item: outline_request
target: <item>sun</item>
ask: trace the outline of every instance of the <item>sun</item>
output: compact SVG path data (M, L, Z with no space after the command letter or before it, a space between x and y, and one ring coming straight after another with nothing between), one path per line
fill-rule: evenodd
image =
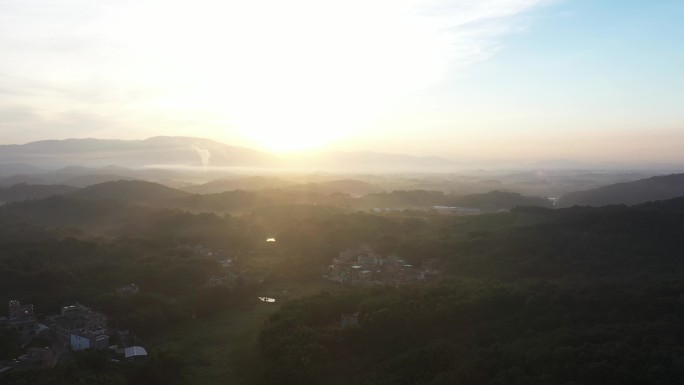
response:
M274 152L288 152L317 149L355 135L364 128L370 126L380 110L379 103L361 102L353 99L357 96L351 90L345 91L337 86L334 92L325 90L317 90L317 85L307 83L306 79L300 78L296 87L284 86L280 88L271 89L269 97L261 97L257 100L244 100L236 102L240 107L230 112L228 120L233 128L254 145Z
M172 114L190 111L196 115L218 117L227 136L237 134L250 144L269 150L283 152L317 148L371 129L375 120L403 95L438 82L446 71L450 44L434 23L420 16L410 5L415 2L368 1L332 2L307 0L250 2L240 1L219 2L200 0L191 7L184 2L170 1L161 16L157 7L141 8L127 19L127 30L117 32L135 62L130 63L133 74L122 68L122 73L156 87L150 93L157 94L155 106ZM148 28L150 17L155 20L155 29Z

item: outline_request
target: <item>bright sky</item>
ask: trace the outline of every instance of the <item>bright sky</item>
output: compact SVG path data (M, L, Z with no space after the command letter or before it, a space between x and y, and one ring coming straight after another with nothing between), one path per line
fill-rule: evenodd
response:
M23 143L35 140L80 137L139 139L159 135L203 136L231 144L276 151L329 148L356 149L465 158L684 161L684 0L460 0L442 1L394 0L261 0L257 1L163 0L0 0L0 143Z

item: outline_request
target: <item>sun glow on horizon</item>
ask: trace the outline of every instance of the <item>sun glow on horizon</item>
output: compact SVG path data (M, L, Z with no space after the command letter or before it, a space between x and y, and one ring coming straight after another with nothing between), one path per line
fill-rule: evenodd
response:
M152 86L150 93L156 95L145 107L173 111L194 116L211 115L219 120L224 130L239 134L251 145L278 152L315 149L370 129L374 121L404 96L438 83L445 78L456 47L471 53L460 53L461 60L479 55L478 48L459 43L459 37L445 31L453 20L436 18L424 12L421 1L363 1L331 2L310 0L250 2L214 2L201 0L190 5L183 2L164 3L164 13L159 15L159 4L153 1L140 3L129 18L126 31L118 33L116 44L134 52L129 67L121 69L122 81L130 81L132 77ZM117 28L119 15L114 14L110 23L102 28ZM149 30L149 19L156 17L155 30Z
M493 114L479 112L452 98L466 67L490 57L501 44L500 38L516 30L517 16L555 0L306 0L249 2L241 0L147 0L112 2L38 0L34 2L11 2L1 16L0 46L7 47L0 71L11 76L0 76L0 89L15 89L10 102L0 102L0 115L5 114L9 133L15 137L42 139L53 129L72 137L105 137L173 135L220 138L223 142L280 153L327 148L346 148L373 143L382 148L406 140L412 145L432 132L443 138L450 130L464 130L463 119L476 120Z

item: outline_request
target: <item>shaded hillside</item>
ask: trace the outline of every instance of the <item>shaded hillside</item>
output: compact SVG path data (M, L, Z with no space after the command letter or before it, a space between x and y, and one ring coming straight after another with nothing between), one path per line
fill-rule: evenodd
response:
M165 186L157 183L135 180L118 180L120 181L107 182L89 186L74 192L71 196L84 199L96 199L117 200L131 202L137 204L160 206L167 205L178 199L189 195L188 193Z
M447 195L440 191L412 190L394 190L396 191L373 193L367 194L359 198L355 203L356 207L367 209L376 208L389 208L393 209L402 208L428 208L437 205L446 205L448 201Z
M376 186L367 182L351 179L341 179L339 180L322 181L318 182L295 185L286 188L290 190L315 192L327 194L338 193L350 194L351 195L358 196L375 192L381 190Z
M30 174L44 172L45 170L26 164L16 163L0 163L0 176L8 176L22 174Z
M0 178L0 186L9 187L18 184L49 184L53 181L44 174L17 174L3 178Z
M204 184L185 187L183 190L189 192L197 194L201 194L220 193L225 191L242 190L248 191L251 190L258 190L280 188L294 184L293 183L277 177L254 176L250 176L248 177L214 180Z
M341 206L348 206L352 203L352 199L349 195L343 194L325 194L313 192L306 192L282 190L272 190L250 191L236 190L213 194L195 194L186 196L174 201L177 207L192 211L237 212L242 213L251 211L259 207L296 204L317 205L319 204Z
M516 209L505 215L514 216L534 214L541 218L541 223L533 226L515 227L500 231L482 231L472 233L467 240L455 240L447 247L453 251L452 267L457 274L472 277L518 280L523 278L540 279L558 279L572 277L621 277L646 274L665 274L684 273L684 259L680 258L684 243L681 235L684 230L684 223L680 220L684 212L684 198L675 199L635 206L579 207L555 210L540 209L527 207Z
M373 384L412 385L480 384L485 385L521 384L541 385L598 384L680 384L683 373L680 364L684 359L680 320L683 315L678 293L684 289L680 283L669 281L642 288L587 283L581 288L550 285L521 285L517 287L488 285L478 286L455 282L412 288L383 287L331 294L325 293L286 304L270 317L259 338L261 356L264 362L261 385ZM340 327L341 314L356 314L360 324L356 327Z
M254 229L247 229L241 221L226 216L222 217L212 214L193 214L175 209L142 207L133 205L120 200L106 200L80 199L64 196L54 196L41 200L15 202L0 206L0 224L11 225L23 224L37 226L45 226L52 229L77 229L89 234L112 236L123 236L146 237L167 240L174 239L180 242L198 243L220 247L246 247L254 243L256 239L263 241L265 235Z
M450 201L450 205L457 206L471 207L495 210L508 209L520 206L529 206L552 207L551 202L545 198L524 196L518 193L498 191L492 191L487 193L466 195Z
M602 206L614 204L621 204L632 205L650 201L661 200L684 196L684 174L672 174L670 175L653 177L632 182L619 183L585 191L569 193L561 197L557 203L557 207L585 206Z
M0 188L0 202L7 202L34 199L40 199L55 195L64 195L73 192L78 189L73 187L64 185L42 185L22 184L18 184L7 188Z
M42 226L76 228L89 232L104 233L126 225L133 221L136 215L140 215L145 211L138 208L133 209L122 201L104 201L76 199L64 196L53 196L45 199L33 201L25 201L10 203L0 207L0 221L7 224L20 223Z
M507 213L471 218L465 221L493 220L517 222L523 216L535 216L542 223L461 234L465 222L445 223L451 231L439 231L430 242L439 243L455 278L425 285L396 287L371 287L327 293L284 304L264 326L258 342L263 363L262 384L490 384L566 385L571 384L679 384L684 374L681 364L684 360L684 315L682 278L684 263L682 258L684 198L630 207L578 208L555 210L526 207ZM356 319L359 325L345 326L340 322L344 313Z
M90 174L86 175L79 175L66 178L60 182L69 186L80 187L87 187L93 185L109 182L113 182L123 180L131 180L135 179L118 175L94 174Z
M355 203L356 207L365 208L429 208L433 206L456 206L480 208L484 210L505 210L520 206L532 206L551 207L550 202L545 198L524 196L520 194L511 192L492 191L487 193L463 195L449 194L439 191L412 190L406 191L398 190L390 192L373 193L362 196Z

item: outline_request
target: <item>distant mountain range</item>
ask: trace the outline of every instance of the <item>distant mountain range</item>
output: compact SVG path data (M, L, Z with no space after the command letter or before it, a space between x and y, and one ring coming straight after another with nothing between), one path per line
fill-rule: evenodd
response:
M43 172L52 172L69 166L84 166L90 168L111 167L113 172L104 172L103 174L122 175L116 170L121 168L142 169L188 169L203 170L233 168L248 168L271 169L280 171L369 172L375 173L400 171L407 172L452 172L466 169L539 170L589 170L610 169L633 169L630 165L582 163L570 160L546 160L529 163L501 160L479 161L458 161L436 156L417 156L366 151L324 151L285 156L278 156L249 148L229 145L205 138L159 136L141 140L75 139L37 141L19 145L0 145L0 177L9 177L17 175L31 175ZM648 165L649 169L674 170L676 165ZM41 183L37 180L15 180L16 183ZM107 181L100 177L99 182Z
M205 166L228 167L272 167L277 165L279 161L277 157L252 149L227 145L208 139L185 137L167 137L161 136L142 140L73 139L40 141L19 145L0 145L0 163L13 164L16 172L22 164L52 170L56 168L74 165L87 165L91 167L100 167L110 165L138 168L142 167L169 166L201 167Z
M560 197L569 192L592 189L612 183L635 180L680 171L675 167L644 169L621 169L617 164L603 170L599 165L559 159L526 163L499 161L484 163L463 162L435 156L425 157L364 151L331 151L279 156L243 147L233 146L202 138L161 136L142 140L73 139L39 141L21 145L0 145L0 189L20 184L31 185L60 185L82 188L101 183L125 180L141 180L158 183L193 194L210 194L237 190L254 191L277 189L298 193L326 194L337 192L358 196L384 191L405 190L432 190L461 195L499 190L517 192L527 196ZM46 187L29 188L25 186L0 193L0 201L14 201L23 196L33 199L67 191ZM580 198L569 195L560 200L560 205L584 204ZM603 202L616 203L609 198Z
M248 213L263 207L328 206L350 209L368 209L380 207L395 208L427 208L437 205L474 207L489 211L493 211L521 206L549 206L547 199L500 191L491 191L487 193L461 195L425 190L377 192L377 186L361 181L351 179L298 183L277 178L248 177L217 181L203 185L192 186L201 195L142 180L121 180L97 184L82 188L63 185L33 185L21 184L6 188L0 187L0 222L12 223L23 222L51 226L66 226L84 229L95 228L106 230L111 218L121 218L129 223L135 223L139 210L152 210L160 208L188 210L194 212ZM630 182L614 184L590 190L566 194L558 202L557 207L562 208L572 206L603 206L614 204L634 205L684 196L684 174L673 174ZM236 191L240 186L252 191ZM3 205L2 202L16 202Z
M353 152L341 152L337 151L304 155L284 159L271 154L248 148L228 145L207 139L187 137L171 137L161 136L142 140L73 139L40 141L19 145L0 145L0 175L33 174L42 171L50 171L65 167L78 165L92 167L114 166L133 168L182 168L186 167L205 168L245 167L283 169L337 170L368 170L373 171L394 170L437 169L444 170L459 166L458 162L438 157L421 157L397 154L389 154L363 151Z
M602 206L616 204L634 205L651 201L655 201L669 199L679 197L684 197L684 174L671 174L673 175L658 176L631 182L619 183L585 191L574 192L566 194L559 199L557 203L557 207L585 206Z

